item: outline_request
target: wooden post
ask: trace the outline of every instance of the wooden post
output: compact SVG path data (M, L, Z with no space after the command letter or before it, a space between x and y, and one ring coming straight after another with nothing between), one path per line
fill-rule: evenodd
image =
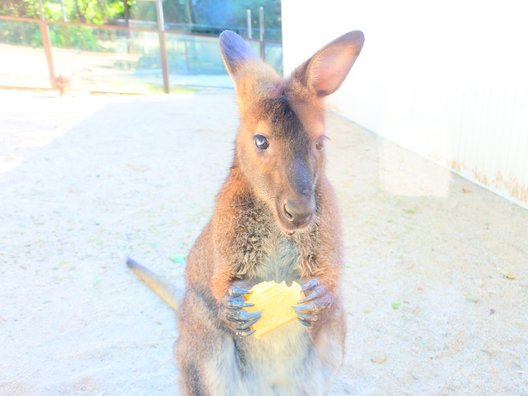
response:
M162 68L164 92L166 93L170 93L170 86L168 65L167 54L164 19L162 1L163 0L156 0L157 21L158 31L160 50L160 59Z
M54 65L53 61L51 44L48 25L46 23L42 4L42 0L39 0L39 11L40 17L39 24L41 35L42 43L46 58L48 68L50 83L52 89L56 87L55 80L55 76Z

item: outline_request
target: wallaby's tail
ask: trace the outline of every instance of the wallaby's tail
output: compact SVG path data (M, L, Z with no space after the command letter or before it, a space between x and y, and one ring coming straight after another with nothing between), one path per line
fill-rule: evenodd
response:
M127 265L141 281L142 281L152 290L168 305L175 310L177 310L183 298L183 292L178 290L163 280L158 276L131 258L127 258Z

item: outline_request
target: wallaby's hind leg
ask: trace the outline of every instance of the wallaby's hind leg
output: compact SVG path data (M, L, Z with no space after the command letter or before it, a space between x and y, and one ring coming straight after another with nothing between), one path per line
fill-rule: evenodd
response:
M311 371L312 375L306 376L307 381L305 389L312 395L319 394L324 395L328 393L344 361L345 339L346 334L345 315L343 308L340 303L335 309L332 315L325 319L325 326L320 328L314 336L313 343L314 353L317 357L315 364ZM309 392L310 388L315 391Z
M212 394L206 390L208 389L202 385L201 381L200 374L197 368L194 364L188 364L180 368L180 387L183 395L204 396L208 396Z
M233 346L225 343L226 339L230 338L224 329L218 326L217 313L217 308L213 299L209 299L202 293L198 293L192 289L188 289L183 302L178 312L179 332L179 337L175 344L175 354L177 365L180 371L180 389L183 395L224 395L228 396L237 394L232 391L236 386L235 382L239 377L240 373L234 371L238 369L232 365L234 359L219 359L219 356L235 356Z

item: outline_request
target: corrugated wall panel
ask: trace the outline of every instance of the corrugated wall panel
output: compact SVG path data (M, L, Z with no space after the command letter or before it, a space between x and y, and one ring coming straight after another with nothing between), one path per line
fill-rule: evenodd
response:
M351 74L340 91L328 100L344 114L360 124L389 139L453 170L528 208L528 43L528 4L524 1L462 1L448 0L440 2L374 0L352 1L328 0L323 3L315 0L283 0L283 37L285 70L286 74L322 45L344 32L355 29L364 30L366 37L365 47Z

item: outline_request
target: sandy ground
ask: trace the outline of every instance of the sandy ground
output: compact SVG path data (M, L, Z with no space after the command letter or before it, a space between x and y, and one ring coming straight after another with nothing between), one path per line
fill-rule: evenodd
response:
M198 95L141 97L97 96L57 97L50 93L0 92L0 394L14 395L37 394L176 394L177 373L172 358L172 344L177 335L174 313L129 273L124 264L127 253L152 267L176 284L181 284L183 266L168 259L174 255L185 255L210 215L214 196L227 172L238 117L231 93L202 93ZM528 395L528 212L384 140L335 114L328 114L329 172L339 196L345 232L346 261L343 284L348 316L347 358L332 394L375 395Z

